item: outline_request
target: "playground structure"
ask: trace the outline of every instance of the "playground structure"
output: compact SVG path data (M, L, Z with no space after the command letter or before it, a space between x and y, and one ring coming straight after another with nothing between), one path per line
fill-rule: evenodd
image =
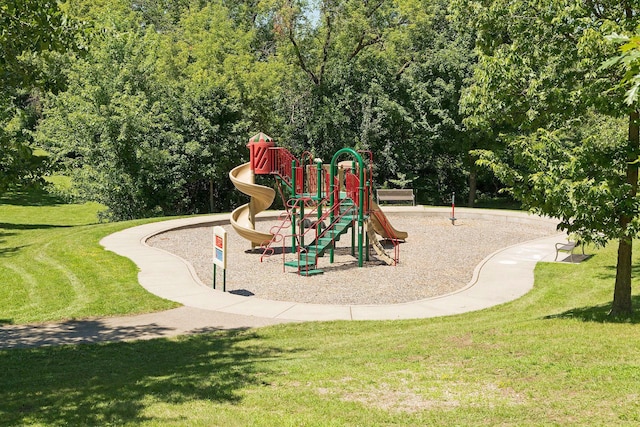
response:
M351 229L351 255L355 257L357 252L358 266L362 267L365 260L369 260L369 247L373 247L379 258L390 265L397 265L399 258L399 243L408 237L406 232L396 230L373 199L373 158L371 152L358 152L350 148L344 148L335 153L330 164L324 164L306 151L299 160L285 148L275 146L273 139L262 132L249 139L250 161L236 167L229 172L229 176L236 188L250 197L250 202L235 209L231 215L231 225L240 236L251 242L252 248L262 247L261 260L274 254L278 246L282 247L283 265L296 268L298 274L307 276L323 273L318 267L318 259L328 253L330 263L334 262L335 243ZM275 177L276 183L286 209L279 217L279 224L271 228L269 234L255 229L256 215L270 207L277 192L272 188L255 183L255 175L270 175ZM389 255L377 235L393 244L393 255ZM286 253L295 254L295 259L286 261ZM350 156L350 160L338 162L342 156Z

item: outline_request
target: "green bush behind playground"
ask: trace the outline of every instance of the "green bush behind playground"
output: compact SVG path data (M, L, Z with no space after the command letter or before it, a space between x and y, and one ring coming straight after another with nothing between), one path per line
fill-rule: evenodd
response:
M640 420L640 349L639 316L614 322L607 318L615 272L615 246L599 250L587 249L594 256L578 265L542 263L535 268L535 289L518 300L486 310L450 317L405 321L346 321L288 324L257 329L207 332L197 335L141 341L0 351L0 425L284 426L555 425L636 425ZM130 261L103 250L97 243L103 236L146 221L106 224L96 223L97 204L69 205L31 193L18 193L2 198L0 206L0 316L6 324L149 312L176 306L146 293L136 282L137 269Z

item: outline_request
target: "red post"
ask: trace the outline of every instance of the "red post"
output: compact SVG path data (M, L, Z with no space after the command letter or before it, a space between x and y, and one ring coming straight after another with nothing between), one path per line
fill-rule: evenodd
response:
M451 201L452 211L451 217L450 219L452 223L452 225L455 225L456 218L455 217L455 192L453 192L452 197L452 203Z

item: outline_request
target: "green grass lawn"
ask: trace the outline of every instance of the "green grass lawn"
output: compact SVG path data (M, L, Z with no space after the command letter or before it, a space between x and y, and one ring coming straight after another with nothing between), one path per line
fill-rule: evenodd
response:
M605 317L612 294L616 248L613 244L580 265L538 264L534 290L516 301L483 311L442 318L408 321L362 322L321 322L281 325L253 330L225 331L167 339L121 343L0 351L0 425L293 426L547 425L637 425L640 421L640 317L612 323ZM59 239L76 229L78 236L66 235L67 243L49 247L47 255L78 277L98 278L109 273L88 272L88 266L67 265L59 253L70 244L69 255L86 250L101 257L96 241L116 224L64 227ZM36 258L38 247L49 242L31 237L28 246ZM115 257L109 268L131 267L125 260ZM111 280L135 281L126 270ZM5 263L26 249L20 249L1 259L3 272ZM102 287L100 282L86 281L84 288ZM59 229L40 228L45 234ZM19 319L22 315L15 313L8 317ZM130 306L120 301L120 309Z
M95 316L103 316L152 311L175 307L174 303L168 302L146 292L137 282L137 267L131 262L103 249L98 243L101 237L142 222L97 224L97 213L102 207L96 203L76 204L66 204L42 191L30 190L9 193L0 199L0 296L0 324L19 324Z

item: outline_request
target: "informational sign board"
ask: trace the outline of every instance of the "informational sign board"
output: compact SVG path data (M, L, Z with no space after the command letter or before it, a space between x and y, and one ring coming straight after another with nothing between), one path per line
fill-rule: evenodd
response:
M223 227L219 226L215 226L213 231L214 235L214 264L223 268L226 269L227 240L227 233Z

